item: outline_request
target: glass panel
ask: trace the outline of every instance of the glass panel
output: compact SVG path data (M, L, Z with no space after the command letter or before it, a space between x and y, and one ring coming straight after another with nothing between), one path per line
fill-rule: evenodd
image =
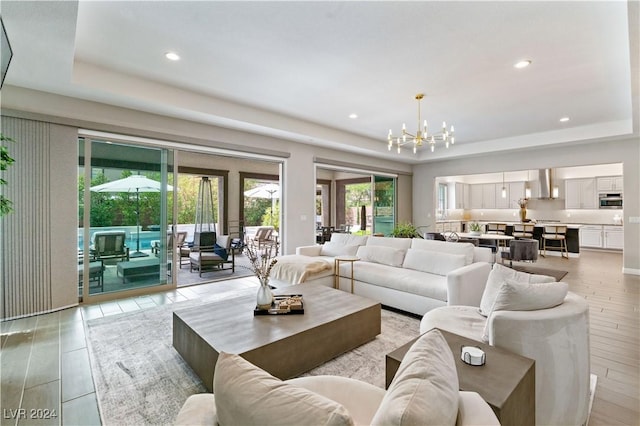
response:
M395 202L396 198L395 183L396 179L392 177L377 176L373 176L374 188L373 213L373 232L377 234L382 234L386 236L391 235L395 226Z
M89 187L90 200L89 209L89 253L84 256L89 262L89 295L129 290L133 288L167 284L166 242L168 225L167 202L167 158L172 157L171 151L155 148L134 146L98 141L91 141L91 165L89 186L79 177L79 186ZM81 149L79 175L84 176L85 158ZM84 230L80 229L77 245L81 251L84 243ZM81 202L79 214L87 208Z
M448 188L446 184L439 183L437 193L437 209L436 214L439 219L444 219L447 217L448 195Z
M248 178L244 180L244 212L245 226L273 226L277 231L279 228L280 208L279 195L279 181L269 180L261 180Z
M367 235L371 234L372 221L371 220L371 194L372 186L370 181L361 183L352 183L344 185L345 191L345 219L346 225L350 225L350 229L352 233L356 233L360 235Z

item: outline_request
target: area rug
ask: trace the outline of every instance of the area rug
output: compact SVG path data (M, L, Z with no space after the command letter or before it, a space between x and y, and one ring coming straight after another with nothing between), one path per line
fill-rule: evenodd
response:
M568 273L568 271L559 270L548 268L538 267L527 265L518 265L514 264L511 268L522 272L539 275L545 275L554 277L557 281L561 281Z
M185 400L192 394L206 392L204 385L172 347L172 311L203 303L196 301L187 301L136 312L121 314L87 321L87 338L97 397L103 425L140 425L171 424ZM395 349L419 335L419 319L384 310L382 314L382 333L374 340L334 359L305 374L307 375L333 374L355 378L383 388L385 381L385 354Z

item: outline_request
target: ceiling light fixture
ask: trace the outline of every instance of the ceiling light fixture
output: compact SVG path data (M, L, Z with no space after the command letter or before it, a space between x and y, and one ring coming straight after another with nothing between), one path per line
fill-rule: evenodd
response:
M514 67L518 69L522 69L527 67L533 62L530 60L522 60L514 64Z
M563 117L558 121L563 122L567 122L571 119L568 117Z
M168 52L164 54L166 58L172 61L176 61L180 60L180 56L174 52Z
M417 124L418 129L414 135L406 131L406 126L403 122L402 129L402 136L394 137L391 128L389 131L387 140L388 142L388 150L390 151L394 144L396 145L398 154L400 154L402 145L413 144L413 153L416 154L418 148L423 146L423 142L429 145L431 152L434 152L435 148L436 142L444 142L446 148L455 143L453 124L448 131L445 122L442 123L442 127L441 132L429 134L428 129L427 120L423 121L422 129L420 128L421 116L421 101L424 97L424 94L420 93L414 97L418 102L418 120Z
M349 118L353 119L357 119L358 117L358 115L354 113L353 113L349 115Z
M502 185L501 194L501 198L506 198L506 189L504 181L504 171L502 174Z

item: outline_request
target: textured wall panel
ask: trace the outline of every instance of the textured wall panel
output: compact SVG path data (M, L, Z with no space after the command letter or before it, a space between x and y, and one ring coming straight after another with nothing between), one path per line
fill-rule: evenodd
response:
M9 184L2 187L3 192L13 203L14 212L3 217L0 227L2 246L0 273L2 292L2 318L13 318L51 310L51 293L50 230L52 225L49 218L49 211L54 207L50 195L50 164L50 127L48 123L6 117L2 117L2 133L13 138L16 142L7 144L16 163L2 174Z

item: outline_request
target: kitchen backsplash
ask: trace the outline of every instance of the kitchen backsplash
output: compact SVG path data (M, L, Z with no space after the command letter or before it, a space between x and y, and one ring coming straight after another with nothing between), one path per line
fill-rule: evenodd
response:
M617 225L622 224L623 210L568 210L564 209L564 200L532 200L529 201L527 209L527 218L539 221L559 221L565 223L590 224L606 224ZM509 221L507 222L519 221L519 208L511 209L485 209L465 210L457 209L448 211L445 219L452 220L499 221Z

